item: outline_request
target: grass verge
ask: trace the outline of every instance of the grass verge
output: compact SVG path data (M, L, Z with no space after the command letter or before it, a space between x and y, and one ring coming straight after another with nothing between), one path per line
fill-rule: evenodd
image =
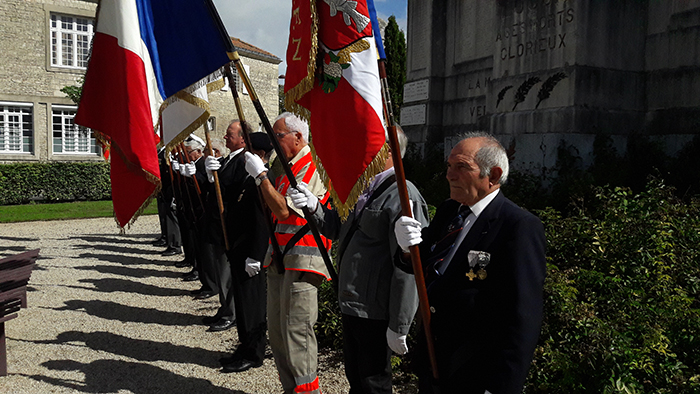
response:
M107 217L113 216L113 207L111 199L106 201L87 201L47 204L32 204L18 205L0 206L0 223L53 220L61 220L86 218ZM153 202L146 209L144 214L157 214L157 204Z

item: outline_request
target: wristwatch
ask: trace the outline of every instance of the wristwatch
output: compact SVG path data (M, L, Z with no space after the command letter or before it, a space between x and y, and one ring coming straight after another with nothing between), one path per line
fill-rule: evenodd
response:
M266 172L263 172L255 178L255 182L256 186L260 186L265 179L268 179L267 174Z

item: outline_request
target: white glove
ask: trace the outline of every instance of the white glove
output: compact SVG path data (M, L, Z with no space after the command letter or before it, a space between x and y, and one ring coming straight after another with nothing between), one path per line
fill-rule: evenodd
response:
M398 244L404 252L408 253L410 246L418 245L422 242L421 233L421 223L414 219L406 216L402 216L396 221L394 230Z
M216 172L221 166L220 162L219 162L218 158L217 158L213 156L207 156L205 160L205 168L208 176L208 180L210 183L214 183L214 179L213 172Z
M318 206L318 198L307 189L307 184L302 182L303 183L298 184L296 188L288 188L288 194L292 200L294 207L298 209L302 209L307 206L311 212L315 212Z
M189 164L185 164L181 167L183 170L183 175L189 177L193 177L196 173L196 167L194 163L187 163Z
M221 164L217 158L213 156L207 156L205 160L205 167L208 172L214 172L220 169L221 165Z
M180 166L178 161L174 160L171 159L171 166L173 171L175 172L179 172L179 168Z
M245 270L251 278L252 277L256 275L260 272L261 268L261 262L253 259L249 257L250 258L247 258L245 262L246 263Z
M256 178L262 173L268 171L264 164L264 163L260 157L256 155L249 152L245 152L245 166L246 170L252 178Z
M395 332L389 328L387 328L386 336L388 345L392 351L400 355L406 354L408 351L408 347L406 341L407 336Z

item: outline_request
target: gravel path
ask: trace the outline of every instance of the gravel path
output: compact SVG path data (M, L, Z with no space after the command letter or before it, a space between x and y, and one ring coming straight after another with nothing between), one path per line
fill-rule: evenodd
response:
M173 265L181 256L161 257L162 248L150 246L159 231L157 216L144 216L124 235L120 235L112 218L0 224L0 258L40 247L40 257L30 279L28 293L28 308L19 311L19 317L6 323L8 376L0 377L0 393L278 393L282 391L269 349L263 367L236 374L221 374L217 359L230 353L238 341L235 329L220 333L208 333L200 318L216 313L216 298L202 301L194 300L188 292L197 288L198 282L182 282L179 276L188 269L178 269ZM319 376L324 393L347 393L348 387L342 367L342 354L322 351L319 362Z

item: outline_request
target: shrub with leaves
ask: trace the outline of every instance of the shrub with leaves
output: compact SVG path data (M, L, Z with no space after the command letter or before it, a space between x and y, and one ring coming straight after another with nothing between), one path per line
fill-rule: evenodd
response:
M103 200L111 198L111 184L109 174L109 164L103 162L93 163L65 162L53 162L51 163L29 163L7 164L0 165L0 205L23 204L35 200L53 202L79 200Z
M546 226L548 245L548 275L545 285L545 321L527 386L527 393L664 393L675 394L700 392L700 253L700 201L683 202L674 197L673 190L655 179L648 184L647 190L637 195L624 188L598 188L593 201L579 201L573 214L567 217L552 209L538 212Z

